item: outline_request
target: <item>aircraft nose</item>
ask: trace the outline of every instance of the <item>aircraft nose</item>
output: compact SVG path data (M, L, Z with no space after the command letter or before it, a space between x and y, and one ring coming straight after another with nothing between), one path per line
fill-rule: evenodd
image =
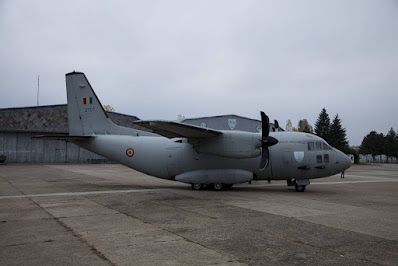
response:
M344 169L345 170L351 167L352 163L351 158L347 155L343 153L341 153L342 158L341 162L342 160L342 164Z

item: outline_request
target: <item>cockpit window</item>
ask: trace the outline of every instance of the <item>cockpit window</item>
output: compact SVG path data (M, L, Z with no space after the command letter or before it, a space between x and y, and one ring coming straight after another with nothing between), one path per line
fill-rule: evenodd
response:
M332 149L327 143L323 143L323 150L332 150Z
M315 150L322 150L322 143L320 142L315 142Z
M308 142L308 150L314 150L314 142Z
M329 163L329 155L328 154L324 154L324 161L325 163Z

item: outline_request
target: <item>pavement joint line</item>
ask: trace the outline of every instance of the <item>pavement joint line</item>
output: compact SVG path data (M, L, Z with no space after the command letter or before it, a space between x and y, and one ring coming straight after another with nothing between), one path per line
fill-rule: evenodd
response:
M25 198L41 197L62 196L80 196L89 195L108 194L129 193L149 192L156 191L167 190L165 189L134 189L132 190L117 190L99 191L79 192L69 192L55 193L39 194L19 195L4 196L0 196L0 199L6 199Z

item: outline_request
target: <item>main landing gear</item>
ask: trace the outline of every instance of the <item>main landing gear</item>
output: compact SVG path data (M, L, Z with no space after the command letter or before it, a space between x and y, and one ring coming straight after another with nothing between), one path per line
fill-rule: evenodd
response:
M195 190L201 190L207 188L211 188L214 190L218 191L226 189L231 189L233 185L234 184L226 184L220 183L206 184L196 183L192 183L191 186L192 189Z

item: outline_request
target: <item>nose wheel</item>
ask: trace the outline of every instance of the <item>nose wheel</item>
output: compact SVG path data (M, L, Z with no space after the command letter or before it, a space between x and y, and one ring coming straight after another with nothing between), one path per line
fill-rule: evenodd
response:
M297 185L296 183L295 188L295 190L298 192L304 192L306 187L305 185Z
M287 185L290 186L295 186L295 190L298 192L304 192L306 188L306 186L310 184L310 181L307 179L298 179L300 180L292 179L288 179L287 181Z

